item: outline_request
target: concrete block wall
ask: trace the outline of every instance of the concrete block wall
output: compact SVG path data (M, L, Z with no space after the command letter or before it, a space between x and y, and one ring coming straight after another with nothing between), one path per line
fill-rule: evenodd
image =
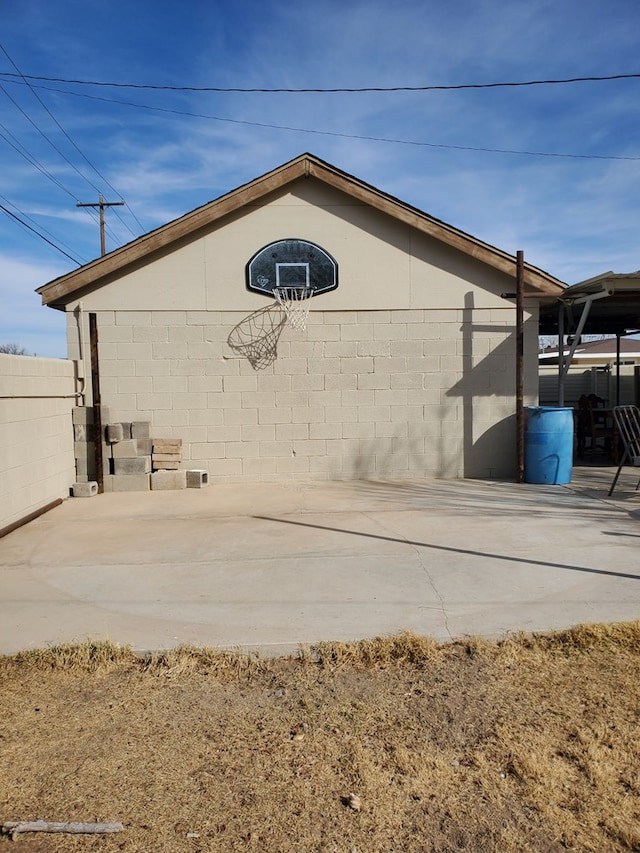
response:
M231 329L246 318L246 313L211 311L98 311L101 393L115 420L150 420L154 435L182 438L185 467L208 470L210 482L244 480L457 477L511 477L515 467L514 391L515 387L515 341L513 308L497 309L430 309L331 312L311 311L306 332L298 333L284 326L274 363L259 371L226 343ZM527 351L535 354L537 345L535 323L528 322ZM535 403L536 375L526 377L530 402ZM72 337L70 357L77 358Z
M72 361L0 354L0 528L8 526L58 498L68 497L75 479L74 436L71 411L74 405L75 379L74 366Z

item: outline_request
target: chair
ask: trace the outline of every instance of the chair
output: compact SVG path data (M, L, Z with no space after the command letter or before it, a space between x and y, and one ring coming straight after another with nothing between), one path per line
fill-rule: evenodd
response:
M598 408L599 403L605 402L594 394L588 396L584 395L579 399L579 428L580 432L578 444L580 454L586 452L585 439L590 441L589 449L592 453L599 449L597 442L602 439L603 443L602 451L612 454L614 460L618 460L618 433L614 424L607 422L611 415L610 410L606 411Z
M618 432L624 448L620 463L608 494L612 495L622 468L626 463L635 467L640 467L640 410L635 406L619 406L614 408L614 417ZM636 492L640 484L640 479L636 487Z

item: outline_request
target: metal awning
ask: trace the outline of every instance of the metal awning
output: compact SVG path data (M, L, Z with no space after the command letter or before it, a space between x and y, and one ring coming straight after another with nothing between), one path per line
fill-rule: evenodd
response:
M540 322L539 331L541 335L611 334L616 335L623 335L640 331L640 272L618 274L608 272L566 288L560 297L552 301L548 300L541 302L539 314Z
M617 394L619 398L619 337L640 331L640 271L633 273L616 274L608 272L566 288L561 296L552 303L548 301L540 305L540 335L559 335L559 350L562 354L559 360L558 389L558 405L564 405L564 382L572 362L575 351L583 334L614 334L618 340L616 364L618 373ZM566 335L569 346L568 352L564 353L563 342Z

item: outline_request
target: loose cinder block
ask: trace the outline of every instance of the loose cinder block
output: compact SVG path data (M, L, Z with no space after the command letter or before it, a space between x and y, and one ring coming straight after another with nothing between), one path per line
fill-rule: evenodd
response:
M208 485L208 473L206 470L196 469L186 470L186 488L195 488L199 489Z
M179 490L187 488L186 479L186 472L183 470L164 470L151 473L151 490Z
M145 422L131 422L131 437L137 439L151 439L151 426L150 422L143 421Z
M124 438L124 434L122 424L118 423L113 424L108 424L106 427L106 437L108 443L113 444L117 442L121 442Z
M83 406L81 407L74 407L72 411L72 423L75 425L85 425L94 423L94 415L93 408Z
M72 485L72 493L73 497L91 497L98 494L98 483L94 481L90 481L88 482L77 482Z
M105 479L105 491L122 492L150 491L150 473L124 476L111 476L108 488L106 484L107 477Z
M138 442L134 439L125 439L112 445L112 458L115 459L134 458L138 456Z
M112 460L113 468L113 473L117 476L123 475L126 476L148 474L151 470L151 458L147 456L131 458L115 458Z

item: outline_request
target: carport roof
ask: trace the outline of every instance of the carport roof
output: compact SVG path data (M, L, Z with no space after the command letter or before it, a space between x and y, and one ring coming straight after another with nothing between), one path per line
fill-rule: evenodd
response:
M264 175L145 235L37 289L44 304L61 309L85 288L95 288L121 274L131 265L151 262L157 253L165 251L179 241L193 239L228 215L248 206L263 203L268 195L299 179L314 178L351 196L355 201L372 207L506 274L516 277L516 257L457 229L346 173L310 154L306 153ZM561 294L566 285L548 273L529 264L524 264L524 281L533 291L528 295L553 297Z
M615 273L609 271L566 288L561 297L561 303L557 300L547 302L540 306L540 335L557 335L559 328L559 304L565 305L565 334L571 334L580 319L585 304L591 299L590 309L582 331L583 334L613 334L620 335L640 331L640 271L629 273Z

